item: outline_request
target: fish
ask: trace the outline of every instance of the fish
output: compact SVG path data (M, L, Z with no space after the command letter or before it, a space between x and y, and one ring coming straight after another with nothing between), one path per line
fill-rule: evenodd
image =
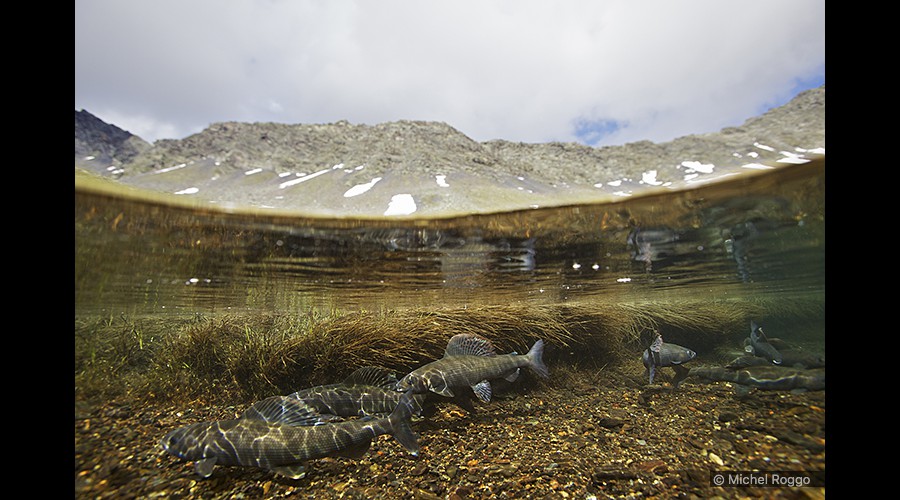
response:
M768 364L732 369L725 367L695 367L690 369L689 376L702 378L709 381L725 381L735 383L745 388L737 390L741 393L746 393L749 388L756 388L764 390L805 390L812 391L825 390L825 368L803 369Z
M340 383L316 386L294 392L286 397L302 400L324 418L331 420L337 420L348 417L361 416L382 416L392 412L404 394L395 390L397 379L393 372L381 367L367 366L356 370ZM423 414L424 395L413 395L408 402L412 407L414 416Z
M744 355L736 358L724 367L732 370L754 366L771 365L771 362L765 359L751 355Z
M215 466L253 466L295 479L304 476L307 461L318 458L339 456L360 459L369 448L373 439L384 434L392 435L411 455L417 456L419 451L418 439L409 425L413 409L412 392L403 395L389 417L377 419L369 417L333 423L324 422L314 409L301 400L284 396L275 396L262 401L236 419L200 422L181 427L166 434L159 442L165 451L183 460L194 462L195 473L205 478L211 475Z
M492 395L490 380L503 378L511 383L519 377L521 367L527 367L544 378L549 378L549 372L542 359L544 346L543 340L537 340L526 354L520 355L516 352L503 355L496 354L494 347L488 340L473 334L457 334L450 339L442 358L424 365L407 374L397 383L397 390L402 392L411 391L416 394L432 392L446 397L455 397L455 389L469 387L482 402L490 402Z
M756 356L764 358L777 365L781 364L783 360L781 353L771 344L760 326L751 320L750 326L751 332L749 337L750 341L747 351Z
M825 354L814 352L808 352L799 348L789 348L787 349L779 349L779 352L782 356L782 366L802 368L825 368Z
M657 368L666 367L672 367L676 372L676 377L674 383L676 387L682 382L687 375L688 368L681 366L681 365L690 361L696 357L696 353L690 349L676 344L668 343L664 343L661 334L657 331L657 335L651 346L643 352L642 357L643 364L649 376L649 384L653 384L653 382Z

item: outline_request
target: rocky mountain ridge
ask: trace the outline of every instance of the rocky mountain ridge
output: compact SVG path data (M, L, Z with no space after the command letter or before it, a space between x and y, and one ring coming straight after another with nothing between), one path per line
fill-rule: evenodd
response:
M183 194L214 203L243 204L257 207L298 209L315 213L362 215L381 212L394 195L405 193L434 210L477 211L524 208L606 197L647 186L671 186L694 176L710 174L715 166L716 175L749 164L769 164L801 158L809 152L825 153L825 86L803 92L784 105L716 133L690 135L659 144L646 141L598 148L576 143L551 142L534 144L498 140L477 142L446 123L405 120L371 125L341 121L329 124L295 124L223 122L180 140L160 140L150 145L138 137L99 120L85 111L76 111L76 167L115 179L124 184L168 193Z
M96 164L107 164L120 166L131 162L134 158L153 146L139 137L116 126L105 122L85 110L75 110L75 153L76 165L92 161Z

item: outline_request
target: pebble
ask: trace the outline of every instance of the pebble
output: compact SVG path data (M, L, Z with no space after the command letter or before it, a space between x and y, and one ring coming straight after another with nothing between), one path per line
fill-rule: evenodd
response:
M518 467L514 466L508 466L500 469L499 473L504 477L508 478L512 477L517 473L518 469Z
M718 420L721 422L728 422L736 420L739 418L737 414L733 412L727 411L723 411L719 413Z
M611 428L618 427L624 425L624 420L616 418L610 417L603 417L598 420L597 424L603 427L607 428Z
M458 488L453 492L447 497L453 500L458 500L469 497L473 494L474 490L468 487L462 486Z
M690 480L695 482L699 485L708 486L710 479L710 472L708 469L689 467L684 469L687 476Z
M768 420L778 408L760 393L757 403L736 403L730 390L719 395L730 409L708 407L701 426L685 407L697 394L658 395L654 409L637 405L638 392L602 408L587 407L588 395L569 409L580 418L557 424L545 413L511 413L495 424L477 415L451 429L443 415L430 425L418 421L418 431L431 460L410 460L394 455L392 446L383 445L356 466L345 460L320 460L315 467L317 480L295 489L324 492L350 500L378 497L467 500L492 497L589 499L588 490L601 490L612 497L653 497L682 496L689 491L701 498L723 493L722 489L710 488L710 470L732 465L736 468L768 470L776 465L789 467L825 460L810 454L817 447L824 449L824 416L803 406L794 411L790 420L781 419L774 425ZM137 490L141 498L212 497L231 488L231 498L243 494L246 498L280 496L288 490L286 484L266 473L232 467L217 469L215 477L197 481L189 465L178 463L158 450L158 434L183 422L170 414L149 420L150 413L119 405L75 423L76 476L75 489L77 498L126 498ZM514 437L511 446L484 436L496 426L497 435ZM146 429L118 419L130 412L129 420L154 421ZM101 439L112 443L105 455L93 451ZM525 441L526 429L543 438L539 445ZM752 496L759 491L739 489L735 494ZM143 451L140 444L149 433L153 435ZM689 403L700 410L703 404ZM512 405L516 398L502 403Z
M653 460L641 462L636 464L636 467L641 470L648 472L658 473L667 471L667 467L665 462L661 460Z
M609 480L630 479L637 479L637 475L635 471L615 465L603 466L594 470L592 474L592 479L596 482L604 482Z
M414 494L414 498L422 500L438 500L441 498L434 494L427 491L421 489L417 489Z

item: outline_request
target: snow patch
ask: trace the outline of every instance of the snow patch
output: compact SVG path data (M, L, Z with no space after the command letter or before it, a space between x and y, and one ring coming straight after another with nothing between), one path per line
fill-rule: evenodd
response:
M369 182L364 184L359 184L354 186L345 192L343 196L347 198L359 195L364 193L371 189L374 185L382 179L381 177L376 177Z
M411 194L403 194L398 194L393 196L386 211L384 212L384 216L408 215L413 213L418 209Z
M343 168L343 163L341 163L332 167L328 169L324 169L302 177L288 181L279 184L279 188L282 189L304 182L311 179L325 174L331 171Z
M713 164L703 164L698 161L683 161L680 165L686 168L688 173L700 172L701 173L712 173L715 168Z
M656 186L662 185L662 182L657 180L656 175L657 177L657 170L650 170L650 171L642 173L642 181L640 182L651 185Z

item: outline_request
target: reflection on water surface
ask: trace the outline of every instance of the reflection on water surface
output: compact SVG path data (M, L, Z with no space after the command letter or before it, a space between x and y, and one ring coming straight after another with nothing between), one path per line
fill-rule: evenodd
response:
M461 307L486 304L528 303L541 304L592 301L667 300L676 295L717 298L777 294L824 297L824 158L807 163L758 172L689 190L632 197L617 203L588 204L436 219L372 219L310 218L294 214L229 212L207 206L174 205L127 194L76 187L75 213L76 315L211 313L230 311L286 311Z

